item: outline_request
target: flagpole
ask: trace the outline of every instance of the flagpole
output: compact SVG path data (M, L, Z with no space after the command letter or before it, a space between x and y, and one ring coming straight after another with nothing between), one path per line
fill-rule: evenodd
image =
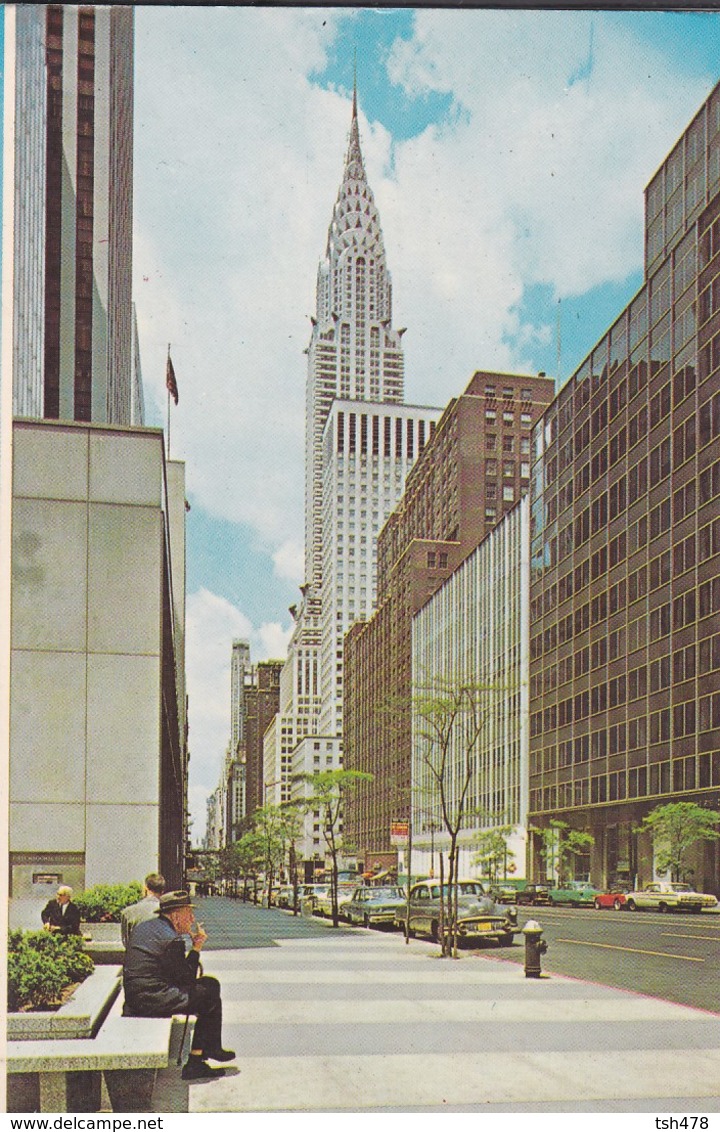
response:
M167 446L168 449L167 454L167 459L170 460L170 390L167 386ZM168 362L170 358L171 343L168 343ZM166 364L166 370L167 368L167 362Z

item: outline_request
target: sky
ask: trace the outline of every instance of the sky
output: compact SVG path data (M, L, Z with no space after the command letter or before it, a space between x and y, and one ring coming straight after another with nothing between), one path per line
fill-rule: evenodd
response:
M305 366L317 271L341 178L350 122L355 51L361 140L368 178L378 205L393 284L395 327L405 327L406 401L443 407L479 368L569 377L642 282L643 189L720 75L720 14L714 13L482 10L137 6L136 10L134 274L148 423L165 423L165 357L171 342L180 403L172 409L171 456L187 462L187 668L190 711L190 799L196 843L204 831L206 796L217 784L230 729L230 651L233 637L249 638L254 661L284 656L302 572Z

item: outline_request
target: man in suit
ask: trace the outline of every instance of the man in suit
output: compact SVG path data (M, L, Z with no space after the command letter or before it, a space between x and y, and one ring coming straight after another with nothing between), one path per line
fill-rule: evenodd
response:
M60 933L64 935L79 935L81 915L79 909L72 901L72 888L61 884L57 890L56 898L50 900L41 913L41 917L44 929L56 933Z
M127 1016L170 1017L175 1014L194 1014L197 1018L190 1055L182 1071L183 1080L210 1079L223 1076L226 1070L209 1066L207 1060L224 1062L234 1060L235 1052L222 1047L222 1005L218 980L209 976L197 977L201 950L207 936L201 924L195 923L194 908L186 891L175 891L161 895L154 919L139 923L132 932L126 953L123 978L125 1000L123 1012ZM191 937L191 948L186 956L183 935Z
M159 900L165 889L165 881L163 876L157 873L152 873L145 877L143 896L141 900L123 909L121 916L121 931L123 947L127 949L131 933L138 923L153 919L159 905Z

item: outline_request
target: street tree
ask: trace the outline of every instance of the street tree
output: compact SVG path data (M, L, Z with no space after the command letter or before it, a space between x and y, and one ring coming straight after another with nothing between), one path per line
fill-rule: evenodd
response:
M285 827L284 816L279 806L272 804L267 804L255 811L254 818L254 831L257 836L263 864L263 869L268 895L268 907L272 902L272 896L273 884L284 862L285 850Z
M483 733L499 693L507 690L496 685L485 685L469 680L446 680L438 678L428 686L415 688L412 705L414 754L419 771L417 783L413 782L413 789L421 801L427 801L433 811L437 811L449 839L447 887L443 883L443 858L441 853L441 900L442 916L439 928L442 953L457 958L457 930L459 835L476 809L471 804L470 789L476 774L476 760Z
M344 800L348 793L358 788L362 783L371 781L375 777L367 772L338 769L304 773L295 777L295 781L306 784L306 797L298 804L304 813L319 812L320 824L331 861L331 891L332 921L334 928L339 926L338 899L338 853L343 846L342 833L342 821Z
M262 868L264 857L262 840L256 831L251 829L246 831L235 844L235 849L239 870L244 879L243 890L243 901L247 902L249 893L248 880L253 880L253 902L257 904L257 886L258 876Z
M657 806L643 818L637 832L649 832L652 838L656 868L661 873L670 871L672 881L685 880L691 871L688 865L689 850L699 842L720 839L720 812L710 810L692 802L675 802Z
M507 873L508 843L514 826L507 825L484 830L478 835L473 846L477 850L471 862L480 869L482 876L493 882L499 881L501 873L504 880Z
M571 828L568 823L559 819L552 819L547 826L542 828L530 827L530 831L540 835L542 843L541 856L545 866L546 878L554 877L559 885L567 879L573 879L568 876L570 863L573 858L585 855L595 843L593 834Z

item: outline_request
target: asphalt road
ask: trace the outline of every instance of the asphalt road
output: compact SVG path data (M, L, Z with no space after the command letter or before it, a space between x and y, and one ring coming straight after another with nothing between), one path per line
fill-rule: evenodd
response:
M604 985L638 992L677 1003L720 1013L720 914L702 914L637 912L607 910L558 908L523 908L519 910L519 925L533 918L543 927L549 949L542 961L543 971L582 978ZM503 957L519 963L524 962L524 944L520 935L514 947L502 950Z

